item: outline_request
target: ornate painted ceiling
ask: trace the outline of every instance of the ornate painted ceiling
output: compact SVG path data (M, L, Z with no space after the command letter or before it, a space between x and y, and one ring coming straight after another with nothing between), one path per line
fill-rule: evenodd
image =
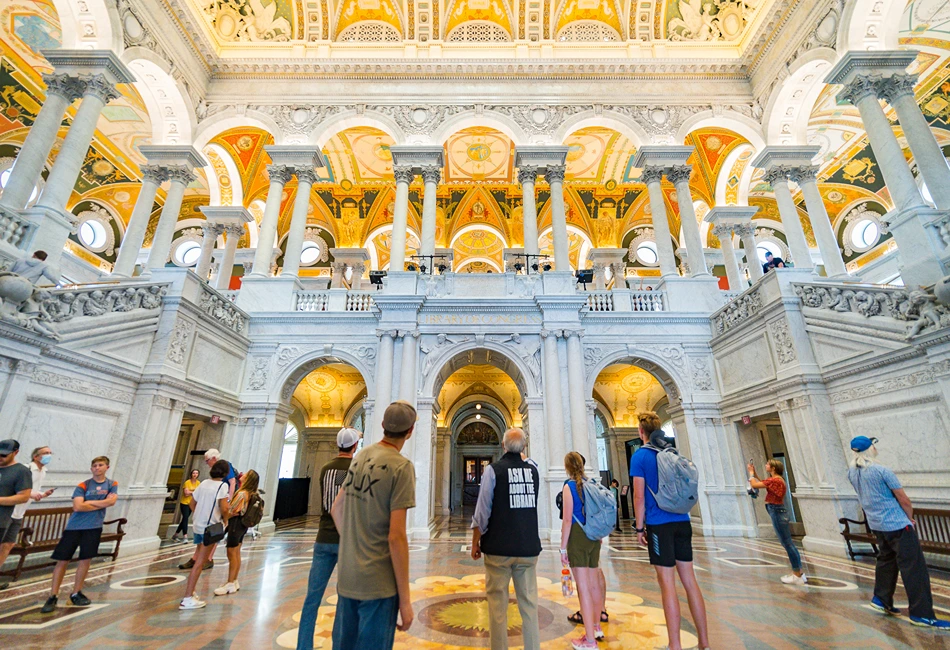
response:
M594 396L612 417L616 427L635 427L638 421L637 414L644 411L655 410L658 403L666 397L664 389L655 377L643 369L633 365L615 364L606 367L598 376L594 386Z
M324 365L306 375L294 391L292 398L292 405L305 416L305 422L308 427L342 427L346 418L359 406L366 394L365 383L359 371L349 365L333 363Z

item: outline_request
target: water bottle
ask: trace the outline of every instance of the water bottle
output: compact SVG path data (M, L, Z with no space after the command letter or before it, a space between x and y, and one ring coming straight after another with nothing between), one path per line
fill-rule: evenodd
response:
M571 597L574 592L574 588L570 570L566 568L563 568L561 578L562 593L564 597Z

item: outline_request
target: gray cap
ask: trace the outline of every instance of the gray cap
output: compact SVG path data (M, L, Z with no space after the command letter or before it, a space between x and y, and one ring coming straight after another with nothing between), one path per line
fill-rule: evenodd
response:
M0 455L8 455L15 452L19 450L20 447L19 442L13 439L8 439L0 441Z
M417 418L416 413L416 409L407 401L399 400L389 405L385 410L382 421L382 428L386 431L397 434L405 432L414 426Z

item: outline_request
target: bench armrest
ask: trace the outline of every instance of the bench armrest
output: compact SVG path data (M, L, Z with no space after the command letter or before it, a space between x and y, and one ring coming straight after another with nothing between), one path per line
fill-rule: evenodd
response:
M847 518L839 518L839 524L842 524L844 527L843 535L847 535L852 534L850 528L850 524L855 524L862 527L863 525L868 535L873 534L867 523L866 519L860 521Z
M24 527L20 530L17 542L21 547L27 548L33 545L31 539L33 532L33 528L28 526L29 527Z
M114 520L104 521L103 526L109 525L115 523L117 524L116 534L120 535L120 536L125 534L122 527L127 524L127 518L119 518Z

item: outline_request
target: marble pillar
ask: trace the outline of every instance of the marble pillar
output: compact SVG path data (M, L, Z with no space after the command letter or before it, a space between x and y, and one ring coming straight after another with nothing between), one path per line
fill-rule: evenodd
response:
M235 259L237 247L240 240L246 232L244 224L228 224L224 228L226 238L224 251L214 285L215 289L220 290L229 290Z
M545 388L544 401L546 416L546 429L549 452L548 458L550 467L563 467L563 461L565 453L564 437L563 406L561 391L561 381L557 347L557 342L560 332L549 330L541 330L544 352L544 384Z
M568 385L570 388L568 397L572 435L573 450L578 452L589 458L588 410L585 395L586 386L581 339L583 332L579 330L565 330L564 334L567 342Z
M754 226L750 223L744 224L737 224L733 226L733 232L740 237L745 253L746 260L749 271L750 278L753 283L762 278L763 274L762 266L759 260L757 252L757 246L754 234Z
M74 75L58 73L43 74L43 79L46 84L46 98L19 151L0 199L0 208L19 210L26 206L38 182L60 128L67 109L77 99L83 95L84 83Z
M673 183L677 194L680 214L680 218L687 250L689 273L691 277L710 274L705 259L705 252L694 208L689 182L692 171L692 165L676 165L667 170L666 174L669 181Z
M415 176L415 172L411 166L405 165L394 165L394 174L396 182L395 202L391 243L390 271L400 272L404 270L407 255L408 215L409 193L409 187Z
M794 172L795 168L787 166L774 166L766 172L765 180L772 186L791 256L791 261L797 269L813 269L814 265L798 212L789 187L789 179ZM809 218L813 223L815 217L809 212Z
M144 240L158 188L167 178L167 170L159 164L141 166L141 170L143 175L141 188L131 215L111 276L116 279L131 278Z
M158 224L154 233L151 247L146 265L146 272L150 272L164 267L167 262L176 225L178 221L185 190L188 184L194 181L196 177L190 169L184 166L177 166L168 168L168 176L170 184L159 220Z
M552 224L552 237L554 253L555 270L561 272L570 271L569 248L565 207L563 193L563 183L565 171L565 165L548 165L545 174L545 178L550 187Z
M671 238L671 233L661 185L664 169L659 166L646 166L641 174L641 181L647 185L656 247L661 275L665 277L679 275L676 268L675 256Z
M399 386L399 399L415 405L417 396L416 383L416 369L418 354L419 330L402 332L402 351Z
M375 379L376 383L375 404L375 409L370 439L365 444L375 443L382 439L382 417L387 406L392 402L393 380L393 366L394 340L398 332L394 330L380 330L376 332L379 339Z
M535 189L535 185L538 172L537 167L526 165L520 168L518 172L518 180L522 188L523 202L522 206L524 250L526 257L526 268L536 262L539 254L539 244Z
M423 258L422 263L431 266L435 263L429 257L435 255L437 206L437 191L442 172L442 165L433 164L421 166L421 173L424 183L424 188L422 218L421 245L419 253Z
M267 168L270 182L263 215L260 225L257 247L251 274L255 277L266 277L270 275L271 262L277 231L283 192L284 187L294 173L292 166L271 164Z
M208 281L213 253L217 239L224 231L224 225L206 222L201 226L203 234L199 258L196 264L195 273L204 281Z
M730 291L740 291L745 288L745 284L742 278L735 252L733 242L733 231L731 226L724 224L720 224L713 227L713 233L720 241L724 265L729 285Z
M818 166L804 166L796 168L792 173L791 179L799 185L802 191L810 220L822 258L826 276L832 278L845 279L849 276L843 260L836 236L819 190L817 186Z
M312 168L300 167L295 169L298 184L284 255L281 276L298 276L307 220L307 213L310 205L311 189L318 177Z

